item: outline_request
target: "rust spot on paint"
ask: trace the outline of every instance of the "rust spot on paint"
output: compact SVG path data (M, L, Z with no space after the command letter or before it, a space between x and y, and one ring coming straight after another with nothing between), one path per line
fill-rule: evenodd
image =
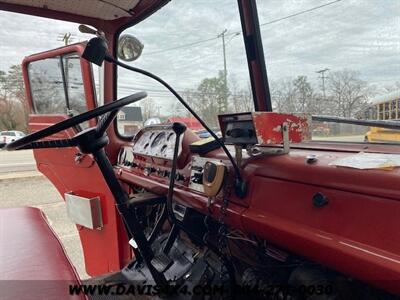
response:
M283 144L282 125L285 121L288 125L289 135L289 139L291 143L299 143L310 139L310 134L309 125L310 117L306 115L283 114L270 112L254 112L252 115L258 142L260 145Z

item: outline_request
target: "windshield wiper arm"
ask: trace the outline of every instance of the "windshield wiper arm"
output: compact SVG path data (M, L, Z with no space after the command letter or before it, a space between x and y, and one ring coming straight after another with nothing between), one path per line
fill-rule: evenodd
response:
M399 121L387 120L363 120L351 118L336 117L319 115L313 115L312 117L312 121L343 123L357 125L365 126L376 127L391 129L396 129L400 130L400 123Z

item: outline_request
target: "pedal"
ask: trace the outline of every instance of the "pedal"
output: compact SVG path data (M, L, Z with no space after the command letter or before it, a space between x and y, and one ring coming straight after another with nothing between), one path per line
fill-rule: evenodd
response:
M151 263L155 268L158 272L163 272L167 269L173 264L173 260L168 256L165 253L161 252L161 253L156 255L152 260Z

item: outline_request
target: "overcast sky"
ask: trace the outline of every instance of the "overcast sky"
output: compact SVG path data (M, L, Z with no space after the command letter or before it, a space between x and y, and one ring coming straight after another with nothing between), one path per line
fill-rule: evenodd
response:
M276 80L306 74L316 90L320 87L317 70L326 68L335 71L346 68L359 71L361 78L378 87L393 84L399 80L400 60L400 0L341 0L320 8L316 8L333 0L257 0L260 24L276 21L261 27L269 80ZM245 88L249 79L242 36L235 33L241 32L236 0L201 0L197 1L173 0L169 4L141 23L127 30L141 40L144 45L143 55L133 65L145 68L161 76L179 90L196 87L204 77L215 77L223 68L222 39L216 37L226 28L226 53L229 82L236 82L236 87ZM0 12L0 70L6 70L11 64L19 64L26 55L61 46L62 42L58 40L59 35L68 32L75 34L78 40L86 37L77 30L78 24L75 24L4 12ZM120 77L120 95L126 95L133 88L137 90L148 90L151 96L159 102L169 103L170 96L161 86L140 76L121 72ZM197 43L191 46L184 46L191 43ZM312 12L303 12L315 8Z

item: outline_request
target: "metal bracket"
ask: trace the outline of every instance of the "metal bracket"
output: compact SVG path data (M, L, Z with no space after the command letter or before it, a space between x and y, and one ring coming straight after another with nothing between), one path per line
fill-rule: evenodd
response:
M69 219L75 223L75 224L83 226L87 228L101 230L103 226L102 214L101 207L101 202L99 197L88 198L76 195L72 191L64 194L66 204L67 212Z
M289 123L285 122L281 124L281 130L283 138L283 147L275 147L255 145L247 147L246 150L247 150L247 154L252 157L255 157L266 154L267 155L280 155L287 154L290 152L290 148L289 131L288 124Z

